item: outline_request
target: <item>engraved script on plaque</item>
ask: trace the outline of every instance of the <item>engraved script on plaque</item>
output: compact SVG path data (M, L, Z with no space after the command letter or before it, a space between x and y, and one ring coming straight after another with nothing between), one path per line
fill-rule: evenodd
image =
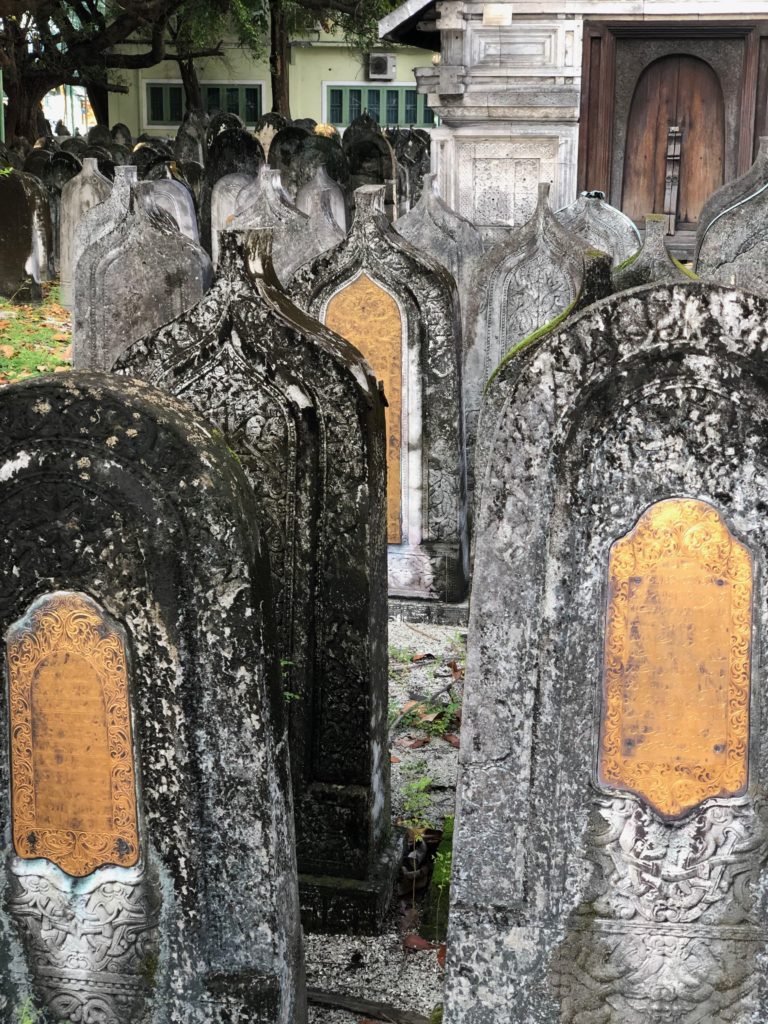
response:
M751 552L733 536L717 511L709 504L695 499L669 499L654 504L643 514L633 530L613 544L610 555L598 776L600 785L637 794L665 818L680 818L708 798L743 795L748 781L749 717L753 574Z
M383 381L388 406L385 411L387 444L387 530L389 544L398 544L402 541L401 518L402 379L402 317L397 303L392 296L364 273L332 297L328 305L325 318L326 325L354 345L369 363L377 377Z
M140 859L135 778L125 647L122 631L110 621L95 602L85 595L60 591L37 600L25 617L10 627L7 636L7 663L10 715L12 824L15 853L23 859L47 858L71 876L84 877L102 865L135 866Z

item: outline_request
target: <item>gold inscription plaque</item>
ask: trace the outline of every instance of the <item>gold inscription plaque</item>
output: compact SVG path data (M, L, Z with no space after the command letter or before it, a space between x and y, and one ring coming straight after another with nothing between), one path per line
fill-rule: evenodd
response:
M701 500L669 499L649 507L629 534L614 543L609 558L609 585L604 662L604 687L598 771L600 784L639 795L667 818L681 817L707 798L739 795L745 791L748 778L748 758L752 598L752 562L749 550L734 537L715 509Z
M325 324L353 344L369 363L377 377L383 381L388 405L385 411L387 440L387 464L388 482L387 505L388 543L399 544L402 538L401 521L402 379L402 320L399 308L393 297L366 275L362 274L333 297L328 305Z
M16 854L23 859L47 858L73 877L81 877L106 864L129 867L139 862L139 847L134 760L130 720L125 646L118 630L110 625L96 603L84 595L60 591L37 601L25 618L10 627L7 638L11 747L11 786L13 841Z

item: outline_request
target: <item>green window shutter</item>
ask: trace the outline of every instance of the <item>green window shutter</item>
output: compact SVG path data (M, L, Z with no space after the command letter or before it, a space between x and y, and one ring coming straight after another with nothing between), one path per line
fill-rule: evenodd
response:
M386 92L386 123L389 125L396 125L400 123L399 109L400 107L400 96L401 90L397 89L388 89Z
M405 91L405 110L404 121L406 125L411 125L416 124L418 117L418 94L416 90L409 89Z
M348 94L349 98L349 109L347 125L361 115L362 111L362 89L350 89Z
M367 91L367 109L370 116L378 123L380 122L380 115L381 93L379 89L369 89Z
M329 92L329 117L331 124L338 125L343 125L343 90L338 88L331 88Z
M149 121L155 123L163 123L164 119L164 91L162 86L154 85L148 86L149 96Z

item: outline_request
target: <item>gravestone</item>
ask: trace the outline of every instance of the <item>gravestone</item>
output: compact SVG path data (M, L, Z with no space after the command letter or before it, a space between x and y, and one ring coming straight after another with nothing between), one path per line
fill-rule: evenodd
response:
M195 304L211 285L212 271L209 257L201 247L182 234L164 211L147 209L140 194L140 186L129 186L128 206L123 218L114 229L84 250L76 266L74 311L72 337L72 364L76 369L108 370L131 343Z
M392 595L451 602L461 601L466 589L466 464L462 426L460 380L461 325L455 283L444 269L408 244L392 230L382 210L384 188L368 186L357 190L355 220L345 241L301 267L289 288L297 303L352 343L363 355L383 382L387 403L389 588Z
M313 192L309 197L308 223L307 228L311 240L307 248L314 253L322 253L338 245L345 237L345 232L339 225L334 216L333 203L333 191L326 189Z
M724 184L709 197L703 206L698 222L696 236L696 263L703 239L712 223L722 214L755 194L768 183L768 137L761 137L756 157L750 169L743 175Z
M88 210L107 199L112 189L112 183L98 171L97 162L94 158L86 158L81 172L74 178L67 182L62 191L60 229L60 300L63 306L72 307L74 299L74 290L73 283L75 236L76 230Z
M176 135L173 148L175 161L180 164L194 162L204 165L207 150L206 133L206 116L192 110L187 110Z
M342 141L342 148L348 164L350 176L349 185L351 204L354 207L356 193L358 188L370 185L387 185L388 189L385 212L390 220L396 219L397 198L395 185L398 173L396 159L391 146L380 130L377 124L366 112L354 120L345 131Z
M73 303L78 264L83 254L88 248L113 231L124 219L128 210L131 192L131 188L137 185L137 168L132 165L116 168L115 181L107 198L89 209L76 225L71 257L72 295Z
M254 131L262 146L264 153L268 155L271 145L272 140L277 133L283 128L289 125L288 119L274 112L267 112L258 120L255 126Z
M41 282L48 277L47 261L49 257L46 241L50 234L50 217L40 183L34 177L14 169L9 173L0 175L0 296L18 301L37 301L42 297Z
M29 199L33 212L33 223L41 277L45 282L53 277L54 253L53 223L51 213L51 206L48 189L35 175L25 175Z
M244 123L236 114L225 112L219 110L210 115L209 119L206 126L206 143L209 150L219 135L228 130L241 131L245 129Z
M648 215L645 220L645 235L642 247L638 253L615 268L613 276L615 291L625 290L645 284L666 281L684 282L696 280L696 275L685 267L669 253L665 242L668 219L667 215Z
M220 131L216 130L216 125L229 123L215 119L220 115L215 115L209 126L210 142L205 167L205 177L201 194L200 207L200 230L202 245L211 253L211 202L213 189L217 181L226 175L235 174L247 174L255 178L265 161L264 151L256 138L241 128L224 128ZM232 118L236 115L225 115Z
M636 253L642 245L640 235L633 221L617 209L606 202L604 193L597 191L581 193L575 202L557 211L557 219L567 230L583 238L593 249L608 253L612 256L614 265L619 265Z
M768 467L764 425L768 411L768 302L731 289L691 282L648 286L599 303L514 358L491 385L506 387L476 524L476 552L464 699L446 979L445 1024L687 1024L762 1021L768 1009L765 887L768 852L768 738L762 728L768 694L760 666L768 652L768 615L756 588L768 551L764 498Z
M213 188L211 198L211 247L212 263L215 269L218 264L219 233L227 228L228 221L233 217L237 204L237 198L240 192L254 180L252 175L243 173L226 175L218 180Z
M466 303L475 266L483 252L483 244L481 235L472 223L452 210L440 197L435 174L425 174L420 199L410 212L396 221L395 230L414 246L428 254L450 272L459 287L459 292L463 307Z
M532 218L524 224L509 231L501 241L490 247L476 265L465 314L467 320L470 340L465 356L463 381L466 413L466 433L470 464L470 487L472 483L473 452L483 391L490 376L509 351L518 343L562 314L575 302L582 288L586 242L562 227L549 206L549 183L540 183L538 190L538 202Z
M166 212L177 225L180 232L194 242L199 242L199 236L197 220L194 203L191 192L187 186L178 180L162 179L144 181L139 186L139 195L147 198L149 203Z
M768 251L764 239L768 217L768 201L765 196L768 186L768 138L763 138L755 164L746 175L715 193L708 205L711 219L706 228L697 232L696 272L703 278L763 294L768 294Z
M234 212L227 220L227 228L236 231L260 229L271 229L273 233L273 265L280 281L286 285L300 265L317 256L321 250L317 247L321 242L321 238L309 229L309 218L294 206L281 184L280 172L264 165L257 176L238 193ZM325 237L332 245L332 240Z
M57 150L53 155L44 182L48 195L50 209L53 244L53 266L56 273L60 275L61 198L62 190L67 183L81 172L82 166L79 160L71 154Z
M119 122L112 126L110 133L113 142L129 150L133 148L134 143L132 135L130 130L126 124Z
M291 693L289 742L295 798L297 845L304 924L316 930L376 931L388 904L400 858L400 841L389 834L389 772L386 736L387 692L385 499L383 401L367 364L352 347L294 306L280 288L271 265L269 233L222 233L217 281L204 300L188 312L133 346L117 366L119 372L144 378L192 404L222 430L253 485L270 555L284 689Z
M345 234L348 222L347 211L347 203L344 191L338 183L330 177L325 165L320 165L316 170L313 178L299 189L296 199L296 205L299 210L309 215L310 207L314 205L314 196L325 191L330 193L329 197L333 218Z
M306 129L293 124L281 128L275 135L271 141L268 157L269 166L273 169L279 171L282 184L292 201L295 201L299 189L304 182L304 170L301 159L306 143L314 138L311 132Z
M87 142L81 136L75 136L63 139L60 144L61 151L69 153L76 157L81 163L88 146Z
M188 1024L292 1024L306 1020L290 797L277 666L272 655L273 633L267 559L260 545L258 517L247 482L224 442L188 407L143 384L96 374L67 374L3 388L0 394L0 501L7 518L0 541L0 632L4 641L7 690L3 686L0 789L5 847L1 871L4 896L0 913L0 1002L5 1020L16 1020L22 1006L47 1021Z

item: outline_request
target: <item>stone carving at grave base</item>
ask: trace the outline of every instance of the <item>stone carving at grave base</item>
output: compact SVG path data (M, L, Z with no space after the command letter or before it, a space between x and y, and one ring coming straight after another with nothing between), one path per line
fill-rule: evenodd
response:
M557 220L568 230L582 237L593 248L611 255L614 266L621 264L639 250L641 243L640 235L634 223L620 211L606 202L604 193L598 192L583 192L574 203L557 211Z

